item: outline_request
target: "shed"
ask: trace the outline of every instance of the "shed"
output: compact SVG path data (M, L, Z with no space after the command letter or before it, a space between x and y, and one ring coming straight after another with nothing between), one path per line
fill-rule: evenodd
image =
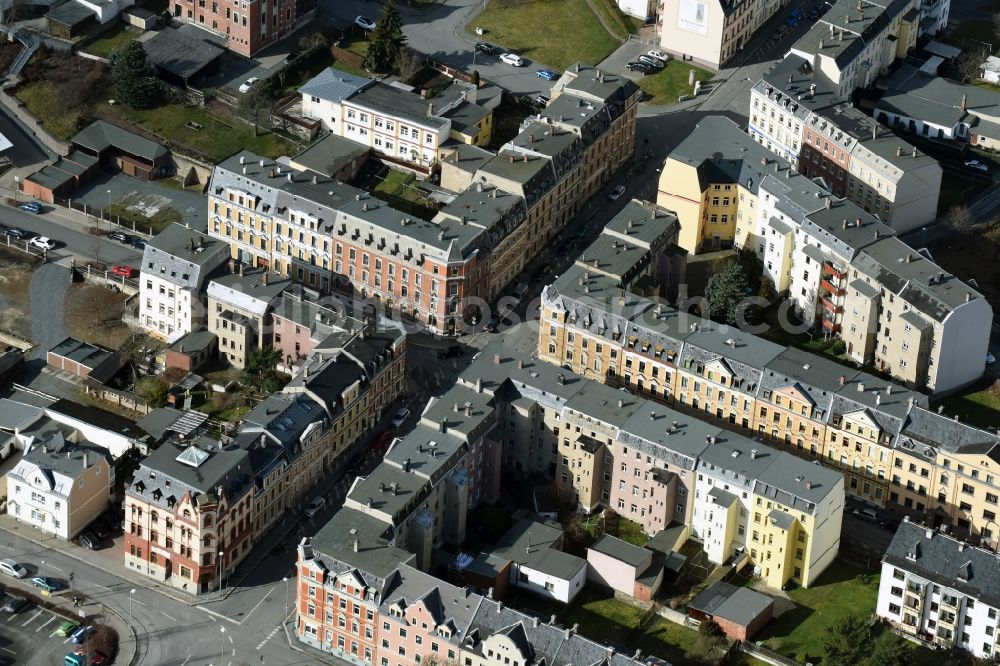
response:
M108 382L125 366L125 358L116 352L83 342L72 337L68 337L47 351L47 361L48 365L71 374L103 384Z
M70 0L49 10L45 15L48 31L56 36L68 39L82 34L97 23L96 15L91 9L72 0Z
M217 352L218 338L215 334L204 329L200 329L187 334L178 340L166 350L165 363L166 368L177 368L189 372L194 372L198 370L215 357Z
M588 571L587 576L588 582L594 582L626 595L645 601L651 601L663 581L665 555L627 542L610 535L605 535L587 550Z
M710 586L695 598L688 606L688 616L701 622L714 620L730 639L744 641L749 640L772 619L774 602L771 597L746 587L738 587L726 582L719 581Z
M103 164L112 164L125 174L145 180L151 180L163 174L168 162L169 153L166 148L156 142L102 120L97 120L76 134L71 140L74 148L98 158Z
M149 61L157 68L164 79L181 86L186 86L194 80L218 69L218 61L225 48L211 40L208 32L193 26L183 25L179 27L167 27L145 42L144 47Z

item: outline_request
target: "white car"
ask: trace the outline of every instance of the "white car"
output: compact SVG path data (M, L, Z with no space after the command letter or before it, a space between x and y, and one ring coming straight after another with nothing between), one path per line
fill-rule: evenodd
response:
M17 561L10 558L5 558L0 561L0 572L7 575L15 578L22 579L28 576L28 571L19 563Z
M610 201L617 201L625 192L627 188L623 185L619 185L612 190L608 197Z
M259 77L249 77L244 83L240 85L239 90L240 93L247 93L251 88L259 79Z
M376 27L376 23L372 20L362 15L360 15L355 18L354 23L359 27L365 30L369 31L373 31Z
M322 497L316 496L318 497L313 498L305 510L306 517L311 518L315 516L326 504L326 500Z
M56 247L55 242L48 238L43 236L40 236L30 239L29 244L35 247L46 251L54 249Z
M989 169L987 165L977 160L968 160L964 162L965 166L982 171L987 172Z
M405 407L399 409L392 419L390 423L393 428L398 428L409 418L410 414L409 410Z
M665 63L670 60L670 56L666 53L662 51L658 50L649 50L645 55L662 61Z
M523 59L519 56L515 54L511 53L506 53L500 56L500 60L505 63L517 67L523 67L525 64Z

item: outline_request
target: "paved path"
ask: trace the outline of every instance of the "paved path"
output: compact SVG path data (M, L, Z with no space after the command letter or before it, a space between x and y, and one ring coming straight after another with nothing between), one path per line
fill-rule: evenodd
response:
M40 265L33 273L30 285L30 311L32 331L32 340L37 344L30 358L45 358L46 351L69 336L65 325L63 308L65 296L71 280L70 269L53 262Z
M592 12L608 34L613 38L621 42L625 40L614 28L607 23L603 14L595 5L595 0L587 0L587 3ZM604 0L596 0L596 2L601 2Z

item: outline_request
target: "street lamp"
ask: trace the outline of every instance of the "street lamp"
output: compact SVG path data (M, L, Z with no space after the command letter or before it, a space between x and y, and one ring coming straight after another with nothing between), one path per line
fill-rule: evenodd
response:
M218 560L219 582L219 593L221 598L223 591L223 563L224 551L219 550L218 553Z
M20 177L15 175L14 178L14 185L15 183L14 192L14 199L16 203L19 189Z
M287 620L289 613L289 600L288 583L289 579L287 576L282 579L285 584L286 599L285 600L285 620Z
M132 604L134 596L136 589L132 588L134 589L130 589L129 596L129 621L128 623L131 630L132 624Z
M224 651L225 627L220 627L220 664L224 666L225 662Z

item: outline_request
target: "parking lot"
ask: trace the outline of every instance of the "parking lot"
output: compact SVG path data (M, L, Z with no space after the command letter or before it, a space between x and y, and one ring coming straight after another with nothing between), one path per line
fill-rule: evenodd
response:
M33 606L27 610L15 615L0 611L0 664L54 665L61 664L65 655L73 651L73 647L68 638L56 636L56 631L65 619L45 609ZM10 594L5 594L4 599L8 598Z

